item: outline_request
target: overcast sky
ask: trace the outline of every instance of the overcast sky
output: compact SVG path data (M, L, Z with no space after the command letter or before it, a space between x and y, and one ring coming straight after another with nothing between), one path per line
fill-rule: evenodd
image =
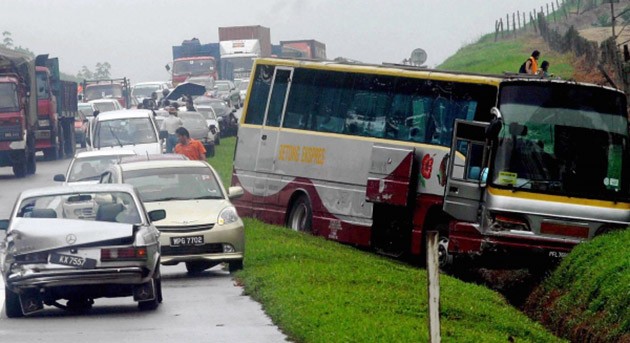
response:
M518 10L530 11L552 1L550 0L292 0L63 0L0 0L0 31L11 31L14 44L27 47L37 54L45 53L60 57L61 71L75 75L84 64L92 71L97 62L110 62L113 77L128 77L134 82L170 79L163 65L172 60L171 47L195 36L203 43L218 42L218 27L228 26L261 25L270 28L272 43L277 44L281 40L314 39L326 43L328 59L341 56L371 63L400 62L415 48L423 48L428 54L427 65L432 67L442 62L464 45L475 41L485 33L493 32L495 20Z

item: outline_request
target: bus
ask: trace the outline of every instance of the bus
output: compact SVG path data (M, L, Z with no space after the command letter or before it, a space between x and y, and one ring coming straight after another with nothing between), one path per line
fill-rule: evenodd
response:
M307 61L268 58L256 60L239 129L231 184L241 186L246 194L234 202L239 214L394 256L422 256L426 231L440 232L439 259L443 269L467 261L490 267L497 265L524 266L552 261L563 257L577 244L605 232L626 228L630 222L630 191L626 99L621 91L601 86L515 75L488 75L441 71L405 66Z

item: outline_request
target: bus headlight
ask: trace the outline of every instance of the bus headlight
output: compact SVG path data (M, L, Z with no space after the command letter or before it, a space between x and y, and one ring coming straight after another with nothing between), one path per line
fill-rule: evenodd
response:
M239 218L237 214L236 209L233 207L227 207L220 212L217 220L217 224L220 225L226 225L237 221Z

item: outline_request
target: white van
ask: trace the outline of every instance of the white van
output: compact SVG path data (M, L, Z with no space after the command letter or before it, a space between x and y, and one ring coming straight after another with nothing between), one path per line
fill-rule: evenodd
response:
M163 153L163 142L159 135L159 131L151 111L142 109L131 109L129 110L121 110L101 113L95 118L91 124L88 142L88 150L115 149L126 149L131 150L140 155L151 154L159 154Z

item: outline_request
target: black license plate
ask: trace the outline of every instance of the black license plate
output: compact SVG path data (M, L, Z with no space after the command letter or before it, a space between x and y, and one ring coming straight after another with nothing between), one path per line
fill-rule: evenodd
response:
M76 256L53 253L50 256L50 263L57 264L79 268L86 269L91 269L96 267L96 259L87 258Z
M202 236L187 236L185 237L172 237L170 238L172 247L173 246L186 246L203 245L204 243L204 237Z

